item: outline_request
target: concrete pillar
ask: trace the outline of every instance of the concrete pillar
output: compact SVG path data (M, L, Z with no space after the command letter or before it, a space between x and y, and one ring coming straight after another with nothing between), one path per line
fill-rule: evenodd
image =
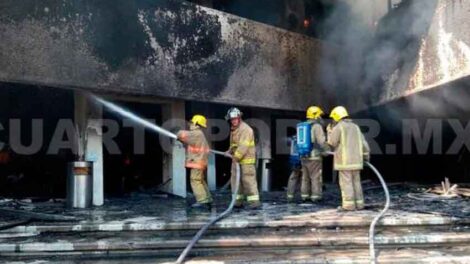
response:
M210 191L215 191L217 186L216 183L216 158L214 153L210 153L208 159L207 176L208 186Z
M183 145L177 141L171 140L173 144L164 144L163 165L163 182L170 181L165 186L166 190L165 191L181 197L186 197L187 193L186 189L187 184L186 177L186 170L184 166L185 158L185 150ZM176 101L162 105L162 118L166 128L174 131L185 128L185 101ZM170 143L167 139L163 139L160 141Z
M102 123L102 106L91 101L89 99L85 94L77 91L75 94L75 108L74 113L75 119L75 123L79 132L79 140L78 144L79 148L79 158L89 161L93 163L92 171L93 175L93 181L92 186L93 190L92 203L95 206L100 206L104 204L103 161Z
M266 192L271 190L271 168L270 164L272 159L271 136L271 115L269 111L263 111L259 110L254 114L253 119L249 122L256 130L258 134L258 143L257 147L258 161L258 171L262 174L260 175L261 183L261 191Z

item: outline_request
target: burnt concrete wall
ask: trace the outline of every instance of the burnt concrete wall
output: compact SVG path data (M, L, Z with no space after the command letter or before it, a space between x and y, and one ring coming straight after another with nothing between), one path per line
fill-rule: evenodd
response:
M384 19L382 27L378 30L376 48L370 53L381 54L383 60L375 67L369 68L379 68L383 71L378 71L379 81L375 80L372 84L378 84L379 91L373 94L371 105L383 104L398 98L406 96L429 89L447 84L470 75L470 2L455 0L420 0L418 1L411 1L401 10L397 10Z
M75 88L98 92L148 96L169 97L279 109L302 110L309 104L326 100L327 95L317 81L318 63L323 47L319 41L224 13L184 2L171 0L111 0L91 1L25 0L21 1L5 0L0 3L0 81L26 83L55 87Z

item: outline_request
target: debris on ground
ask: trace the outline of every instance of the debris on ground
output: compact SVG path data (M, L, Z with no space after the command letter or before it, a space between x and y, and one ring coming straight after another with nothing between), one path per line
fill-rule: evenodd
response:
M442 181L440 186L436 186L429 189L425 191L425 193L429 193L438 194L445 197L456 197L461 196L466 197L470 197L470 188L466 188L460 187L456 184L451 184L448 178L446 177L444 181Z

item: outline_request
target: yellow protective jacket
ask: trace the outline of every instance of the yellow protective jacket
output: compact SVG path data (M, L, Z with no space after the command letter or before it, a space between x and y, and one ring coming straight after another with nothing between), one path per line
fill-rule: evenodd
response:
M345 119L338 122L338 123L331 131L328 135L328 143L334 150L334 170L363 170L363 162L364 158L368 159L370 154L369 146L358 126L348 119Z
M230 147L229 151L237 161L241 164L255 164L256 158L256 150L254 138L254 134L252 128L244 122L242 120L237 128L232 128L230 136Z
M312 121L311 134L311 141L314 146L308 158L310 160L321 160L322 158L321 153L321 149L319 148L324 148L326 141L325 133L324 133L322 125L318 122L316 121Z
M178 139L187 145L186 150L186 161L185 166L188 168L200 169L204 170L207 166L208 160L208 155L210 148L206 138L202 130L198 127L194 127L189 130L182 130L177 133Z

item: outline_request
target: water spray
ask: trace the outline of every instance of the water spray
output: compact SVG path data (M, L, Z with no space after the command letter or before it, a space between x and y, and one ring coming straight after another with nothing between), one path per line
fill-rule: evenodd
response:
M131 112L127 110L122 107L101 98L95 95L91 95L94 99L108 108L113 111L125 117L129 118L135 122L156 132L160 134L171 138L177 140L177 135L151 122L142 118ZM223 156L231 158L231 156L224 152L211 149L210 152L214 153L214 154Z
M125 109L113 103L107 101L97 96L93 96L94 99L115 112L123 116L131 119L137 123L142 125L162 135L169 137L173 139L177 139L177 136L173 133L144 119ZM240 167L238 163L237 170L235 192L233 193L231 202L228 208L221 214L202 227L199 231L188 244L184 251L180 255L176 263L183 263L187 255L203 234L210 226L227 216L232 210L235 202L236 194L238 192L240 177ZM369 239L370 259L371 263L376 263L376 259L374 243L375 226L380 219L386 212L389 208L390 200L389 192L386 184L382 176L376 168L371 163L366 161L365 165L372 169L372 170L378 178L384 190L386 198L386 202L384 208L373 220L370 226L369 233ZM210 150L212 153L230 158L232 156L224 152L214 150ZM333 152L325 152L329 155L333 155Z
M132 120L137 123L142 125L160 134L168 137L173 139L177 139L177 135L149 121L144 119L129 111L120 106L105 100L97 96L93 95L91 96L97 101L105 106L111 110L119 114Z
M188 244L184 251L180 255L176 263L183 263L186 257L194 246L199 240L207 229L212 225L221 220L230 214L233 209L236 199L237 194L239 189L241 171L241 167L239 163L237 163L236 169L236 182L230 205L226 210L216 217L212 219L200 229ZM171 138L176 140L177 138L176 134L173 133L142 118L127 110L122 107L98 97L99 96L91 95L94 99L108 108L113 111L123 116L131 119L137 123L142 125L160 134ZM228 153L211 149L210 152L214 153L214 154L223 156L229 158L233 157Z

